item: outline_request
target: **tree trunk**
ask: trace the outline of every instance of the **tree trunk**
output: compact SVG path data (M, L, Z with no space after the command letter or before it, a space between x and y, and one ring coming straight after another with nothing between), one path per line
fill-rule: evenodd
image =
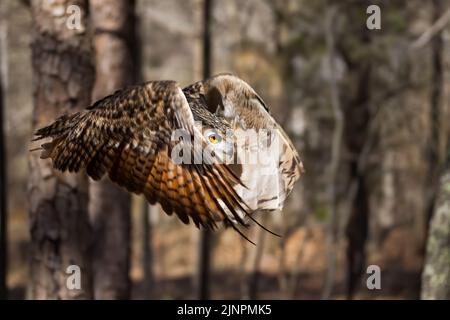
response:
M442 32L438 32L431 42L432 76L429 119L430 123L430 131L428 139L426 152L427 158L427 177L425 189L425 219L422 230L422 235L426 235L429 223L434 211L434 207L436 202L436 195L438 191L439 183L439 166L441 159L439 148L440 150L441 112L441 100L443 84L443 43ZM444 10L443 0L433 0L433 22L437 21ZM421 243L425 242L423 237Z
M210 231L206 229L200 231L198 252L197 271L196 280L197 278L197 298L203 300L209 298L209 288L210 266L210 258L212 235ZM211 23L213 0L204 0L203 11L203 78L209 77L211 72Z
M7 230L6 226L7 222L6 189L7 187L6 170L6 161L5 144L3 122L4 101L3 74L0 69L0 300L7 299L7 293L6 279L7 275ZM4 53L1 47L0 49L0 54ZM0 63L3 57L0 56ZM0 45L2 45L1 41ZM1 69L1 62L0 67Z
M29 158L30 173L29 180L29 212L31 239L30 248L30 299L88 299L92 297L91 269L89 255L90 231L87 206L88 202L88 185L86 175L63 173L53 170L51 161L39 159L39 152L31 152ZM87 1L62 0L60 1L32 1L31 6L33 19L32 54L34 101L34 110L33 127L38 128L48 124L63 113L72 113L90 105L94 71L91 53L91 44L87 29ZM67 286L70 274L67 268L73 264L81 269L81 287L74 281L75 287ZM74 11L67 11L71 4Z
M368 109L370 96L369 94L370 64L362 64L360 73L357 78L358 80L358 91L356 99L352 102L346 114L347 136L347 142L350 152L355 156L350 162L350 180L355 183L354 197L350 199L351 203L348 223L346 227L347 246L346 253L347 264L346 271L346 282L347 298L352 299L358 282L366 264L366 258L365 247L368 235L369 221L369 192L367 188L367 177L365 173L361 171L358 164L358 160L364 150L365 139L370 120ZM356 132L360 134L355 137L364 137L362 140L354 137Z
M426 257L424 270L422 276L421 299L450 299L450 144L448 150L448 157L446 167L441 178L440 188L433 216L430 225L427 245L426 250Z
M359 160L364 151L365 146L368 135L368 129L371 121L370 104L370 82L372 69L370 60L358 58L351 62L350 68L350 72L355 74L355 95L348 98L344 114L345 121L344 140L348 150L352 157L349 162L350 180L350 185L355 184L354 196L350 193L352 197L349 201L351 201L348 222L345 232L347 240L346 259L347 259L346 274L346 288L347 298L352 298L365 266L366 262L366 257L365 248L368 235L369 221L369 201L368 178L365 170L360 167ZM369 48L371 40L370 35L370 30L363 28L359 34L356 34L356 39L362 47ZM360 10L358 6L355 10ZM354 10L353 14L358 14Z
M130 265L130 230L131 224L130 211L131 195L105 178L99 182L92 181L90 185L90 196L89 211L92 222L94 234L93 251L93 282L95 299L129 299L130 289L129 271ZM92 99L97 100L117 90L134 82L134 72L131 42L134 22L134 2L126 0L91 0L90 4L94 34L94 42L96 61L96 80Z

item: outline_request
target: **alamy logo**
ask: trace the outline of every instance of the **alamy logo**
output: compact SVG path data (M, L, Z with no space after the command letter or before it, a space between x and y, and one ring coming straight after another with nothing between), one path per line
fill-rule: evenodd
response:
M367 279L366 281L366 285L369 290L376 290L374 289L380 290L381 288L381 271L379 266L375 265L371 265L367 267L367 271L365 272L370 275Z
M68 29L82 31L83 29L82 20L82 16L80 7L77 5L71 5L67 7L66 12L67 16L66 25Z
M366 25L369 30L377 30L381 29L381 10L379 6L377 5L371 5L367 7L366 13L371 15L367 18L366 23Z
M77 265L69 265L66 270L66 274L70 275L67 277L66 284L67 289L72 290L80 290L81 288L81 270L79 266Z

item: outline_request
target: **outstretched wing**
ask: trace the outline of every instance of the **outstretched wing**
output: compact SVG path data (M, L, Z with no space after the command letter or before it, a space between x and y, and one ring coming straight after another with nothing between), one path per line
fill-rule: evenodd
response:
M172 133L178 129L186 130L190 137L195 137L204 144L204 138L195 126L193 116L185 96L175 81L157 81L123 89L97 102L83 111L70 115L64 115L48 126L38 130L35 134L37 140L50 137L52 141L42 144L41 158L52 158L54 168L64 171L75 172L85 169L88 175L97 181L107 173L112 181L137 194L143 193L150 203L159 202L167 214L174 212L184 223L188 223L190 217L196 226L215 227L217 221L231 223L229 214L236 216L234 220L244 224L235 210L246 212L245 204L233 188L241 182L228 167L214 162L197 164L178 164L171 159L171 152L176 144L181 143L192 151L191 140L171 141Z
M279 151L267 154L269 157L274 156L274 160L271 165L268 161L265 165L257 164L243 164L241 180L249 189L237 187L238 193L252 210L273 210L282 208L285 200L303 171L303 165L293 144L285 132L269 113L269 109L262 99L251 86L241 79L231 74L220 74L195 84L189 89L183 89L187 91L191 90L200 92L204 95L209 110L222 116L234 125L235 134L239 137L239 128L242 135L250 131L260 133L262 128L270 131L264 142L268 144L278 141ZM258 141L249 141L243 146L248 151L258 148L261 153L261 134Z

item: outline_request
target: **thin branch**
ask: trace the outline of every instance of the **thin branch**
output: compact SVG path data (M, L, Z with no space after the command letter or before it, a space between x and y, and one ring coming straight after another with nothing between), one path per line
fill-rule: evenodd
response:
M152 227L151 216L159 214L157 205L149 205L146 200L147 199L142 199L143 203L142 204L141 213L143 233L142 236L142 264L144 271L144 285L145 291L147 298L152 298L152 288L154 284L153 259L153 253L151 244L152 242Z
M423 47L430 42L432 38L441 32L447 25L450 21L450 9L448 9L440 18L436 20L436 22L432 25L416 40L411 44L411 48L415 50L419 49Z
M6 283L7 271L7 207L6 202L7 198L6 191L7 186L6 167L6 153L4 137L5 134L3 126L4 122L3 115L4 117L4 79L3 74L0 69L0 299L2 300L7 299L7 287ZM6 51L5 43L0 43L0 59L3 58ZM2 34L5 27L2 22L0 26Z
M248 277L246 269L247 263L248 262L250 258L248 252L248 247L247 249L248 242L244 239L241 237L239 237L240 241L241 249L242 249L238 265L238 272L240 279L240 296L242 300L245 299L249 299Z
M298 248L293 268L292 273L289 279L289 298L291 299L295 299L298 290L299 284L299 279L301 268L301 261L304 255L305 250L304 249L308 240L310 239L311 233L309 228L305 228L305 234L302 239Z
M332 293L334 283L336 266L336 259L335 246L336 242L337 206L337 189L336 191L338 173L340 161L344 124L344 117L339 97L339 91L335 75L335 63L334 59L335 55L335 48L334 25L337 9L336 7L331 7L328 11L325 18L325 25L326 41L329 52L328 55L328 61L330 74L329 79L330 100L333 111L335 122L332 144L332 158L329 170L330 176L329 194L331 203L329 229L327 237L327 254L328 268L324 287L322 295L322 299L329 299Z
M248 281L248 288L246 293L249 299L253 300L257 299L259 284L260 277L261 273L260 268L262 260L264 250L265 246L266 232L261 228L257 228L257 241L258 245L256 246L252 260L252 272ZM263 218L264 224L267 218Z
M287 240L289 237L287 230L287 223L286 219L281 219L281 226L283 237L280 238L278 244L279 259L278 260L279 264L278 269L278 281L281 299L285 299L288 294L288 275L286 263L286 253L287 255L286 244Z

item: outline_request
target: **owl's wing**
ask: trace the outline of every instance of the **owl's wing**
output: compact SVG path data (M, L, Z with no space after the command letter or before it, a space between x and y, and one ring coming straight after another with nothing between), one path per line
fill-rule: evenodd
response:
M171 153L175 145L181 143L193 150L190 139L171 141L173 130L183 129L192 137L196 136L205 145L204 137L195 126L193 116L185 96L176 82L170 81L157 81L123 89L97 102L83 111L70 115L64 115L48 126L38 130L35 134L37 140L50 137L51 141L41 146L41 158L52 158L54 168L64 171L75 172L85 169L89 176L97 180L107 173L112 181L132 192L145 195L150 203L159 202L169 216L173 211L186 224L191 217L196 226L215 227L218 220L230 224L229 214L236 216L233 220L245 225L236 212L246 211L246 206L233 187L241 182L227 166L213 162L194 164L178 164L171 160Z
M274 141L278 141L279 151L275 152L262 153L264 159L274 157L272 162L268 160L264 165L256 164L243 164L241 179L248 189L237 187L238 193L252 210L274 210L282 208L285 200L303 171L303 164L292 142L283 129L269 113L269 109L262 99L251 86L241 79L231 74L219 74L193 86L202 91L210 111L218 113L227 119L230 123L234 124L235 133L238 137L240 128L242 136L250 131L261 134L261 129L265 129L271 132L266 138L263 134L259 136L260 141L253 141L253 145L244 145L247 151L256 146L262 141L269 144Z

